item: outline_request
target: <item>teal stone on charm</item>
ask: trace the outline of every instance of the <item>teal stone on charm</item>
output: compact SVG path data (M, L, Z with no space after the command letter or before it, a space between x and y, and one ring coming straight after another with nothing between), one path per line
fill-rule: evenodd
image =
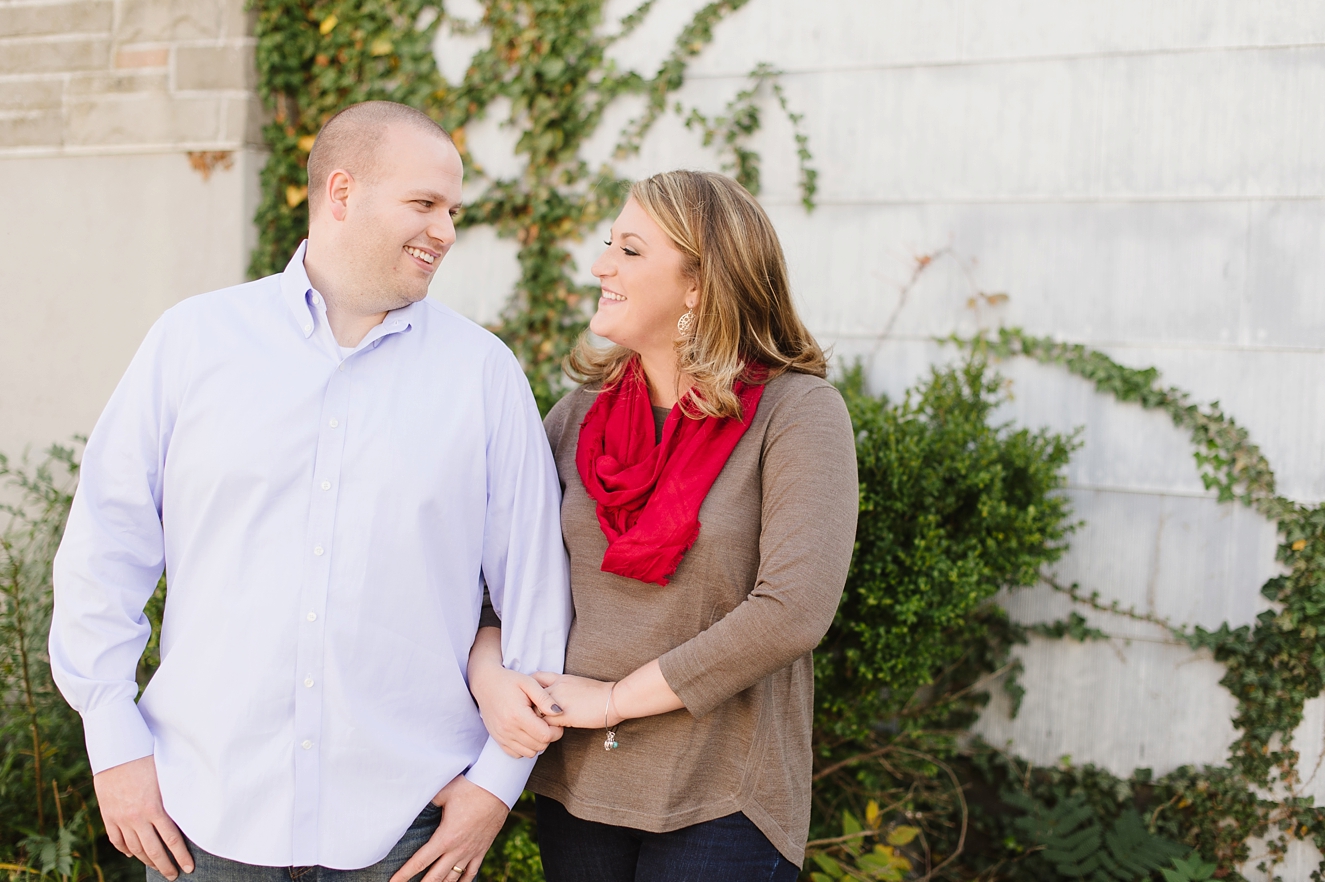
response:
M606 739L603 744L605 750L610 751L617 749L620 746L614 731L608 730Z

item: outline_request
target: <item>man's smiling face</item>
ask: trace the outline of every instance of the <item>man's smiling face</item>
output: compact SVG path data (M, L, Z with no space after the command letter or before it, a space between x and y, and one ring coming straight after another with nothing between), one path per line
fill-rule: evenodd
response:
M446 138L397 123L386 132L376 151L375 169L355 180L347 205L345 236L341 237L362 290L380 309L389 310L426 298L429 284L441 261L456 239L455 216L461 204L463 168L458 152Z

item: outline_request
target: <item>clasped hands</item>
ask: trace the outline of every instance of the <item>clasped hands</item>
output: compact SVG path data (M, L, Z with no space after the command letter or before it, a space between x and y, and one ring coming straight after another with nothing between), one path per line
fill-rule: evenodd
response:
M471 670L470 686L489 734L506 753L514 757L533 757L562 736L565 728L602 728L612 683L571 675L540 672L530 676L498 666L487 666L481 670ZM614 708L605 721L612 726L621 721Z

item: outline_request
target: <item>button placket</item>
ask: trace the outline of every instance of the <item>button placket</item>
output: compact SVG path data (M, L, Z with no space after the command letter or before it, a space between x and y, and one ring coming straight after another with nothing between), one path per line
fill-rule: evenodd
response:
M352 373L332 369L324 392L310 492L304 556L304 573L299 606L301 618L296 647L297 672L294 682L294 764L295 768L294 809L297 833L294 846L295 865L316 864L318 802L320 797L322 700L325 690L311 688L323 678L325 641L326 605L336 556L333 536L346 442L346 423Z

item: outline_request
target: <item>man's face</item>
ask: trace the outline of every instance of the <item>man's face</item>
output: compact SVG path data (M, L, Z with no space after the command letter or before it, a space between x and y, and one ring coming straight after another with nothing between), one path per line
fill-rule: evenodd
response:
M432 276L456 238L454 218L461 205L463 166L457 150L445 138L398 124L389 129L378 148L377 169L365 179L356 180L348 199L343 235L338 237L353 271L365 307L374 310L396 309L426 297Z

